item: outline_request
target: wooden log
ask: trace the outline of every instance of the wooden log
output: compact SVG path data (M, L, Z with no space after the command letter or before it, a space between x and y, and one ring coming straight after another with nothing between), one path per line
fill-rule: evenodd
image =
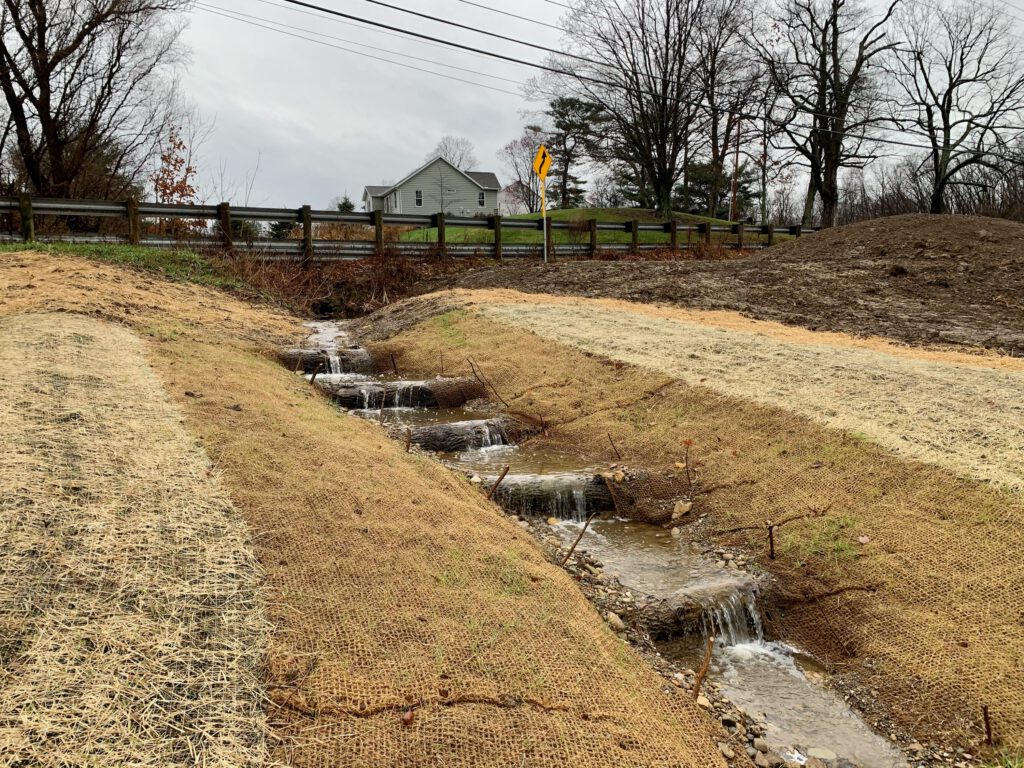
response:
M699 602L690 596L680 594L661 599L649 598L637 601L633 610L622 617L638 624L656 640L666 640L699 632L701 628L701 618L705 610Z
M322 373L372 373L374 367L370 355L363 347L349 347L330 352L322 350L304 349L288 349L278 351L278 357L282 364L290 370L310 374L319 366Z
M35 240L34 218L31 198L28 194L22 193L19 199L19 209L21 224L21 231L22 239L26 242L31 242Z
M376 210L371 213L375 235L375 254L379 257L383 255L384 249L384 234L383 211Z
M410 442L428 451L451 453L477 448L511 444L506 431L507 421L499 418L443 423L414 428L411 431Z
M408 407L435 408L440 407L458 407L471 400L485 396L484 387L477 380L462 378L437 378L423 381L370 381L359 383L326 381L324 388L330 395L332 400L342 407L350 409L366 409Z
M598 224L597 219L587 219L587 223L589 235L589 254L592 258L596 257L599 248L598 241Z
M217 207L217 215L220 231L220 238L222 246L227 249L233 248L232 222L230 202L221 202Z
M604 479L599 475L564 473L546 475L508 475L496 493L495 499L506 511L522 515L545 516L583 521L590 512L614 512L614 503Z

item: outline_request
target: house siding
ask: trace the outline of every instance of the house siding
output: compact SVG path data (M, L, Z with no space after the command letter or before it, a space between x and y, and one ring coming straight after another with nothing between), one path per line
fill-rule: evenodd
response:
M441 160L431 165L407 180L398 190L401 196L397 210L405 214L434 214L442 211L448 215L457 216L492 215L498 212L498 190L483 190L469 178ZM423 206L416 206L415 193L419 189L423 194ZM481 207L478 203L478 195L482 190L485 196L485 205Z

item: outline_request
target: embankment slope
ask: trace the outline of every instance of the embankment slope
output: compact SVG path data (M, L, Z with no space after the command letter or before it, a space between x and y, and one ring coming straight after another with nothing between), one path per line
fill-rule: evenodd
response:
M495 291L442 293L398 305L367 320L363 331L405 371L435 372L442 357L447 373L471 375L470 358L512 408L546 425L552 442L596 460L670 472L688 451L702 492L691 518L707 514L704 534L720 544L745 544L777 582L768 625L778 635L809 650L854 688L868 712L880 707L923 741L940 735L970 743L978 741L982 706L988 706L1003 744L1024 745L1024 631L1022 499L1019 449L1024 428L1018 397L1024 374L1017 359L912 349L877 341L801 331L721 313L683 312L602 300L569 299ZM766 524L777 523L778 559L768 560Z
M389 440L377 425L340 415L303 382L265 355L273 346L295 343L304 333L295 319L216 292L71 258L21 253L0 257L0 316L19 323L32 312L73 312L123 324L144 340L144 356L184 415L186 429L198 439L249 532L265 576L264 590L270 630L263 677L272 758L298 766L487 766L711 766L724 764L714 741L715 727L690 699L669 686L604 625L565 572L548 563L530 536L457 476ZM40 762L58 764L60 757L29 736ZM62 542L78 543L80 531L61 531Z

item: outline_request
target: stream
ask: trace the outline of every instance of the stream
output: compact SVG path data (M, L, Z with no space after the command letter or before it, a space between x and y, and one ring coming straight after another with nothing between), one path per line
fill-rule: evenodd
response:
M506 466L510 468L494 497L507 512L546 519L554 535L569 545L576 539L591 512L605 513L591 523L578 544L625 588L660 599L682 595L699 603L703 616L690 633L657 643L662 655L684 668L699 668L708 635L716 637L709 676L750 719L763 724L766 747L789 762L803 765L812 757L827 765L869 768L904 768L907 764L895 746L872 731L835 692L825 686L823 670L795 648L765 638L757 602L758 581L735 562L716 561L702 554L695 544L660 527L614 518L614 505L601 474L607 468L577 456L547 449L536 437L513 445L500 422L501 412L471 407L421 407L414 404L427 399L431 381L403 381L371 373L370 356L352 344L340 326L324 322L310 324L313 333L304 349L324 352L327 363L323 372L306 371L306 377L327 390L342 385L346 394L333 399L351 415L380 423L397 439L421 439L423 429L444 424L457 430L468 445L460 450L433 452L437 459L484 487L492 486Z

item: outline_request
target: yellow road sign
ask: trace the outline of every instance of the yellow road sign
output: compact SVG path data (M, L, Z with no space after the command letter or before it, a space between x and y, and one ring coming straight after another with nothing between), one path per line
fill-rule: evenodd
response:
M536 154L533 165L534 172L541 180L545 179L552 163L552 158L545 145L541 145Z

